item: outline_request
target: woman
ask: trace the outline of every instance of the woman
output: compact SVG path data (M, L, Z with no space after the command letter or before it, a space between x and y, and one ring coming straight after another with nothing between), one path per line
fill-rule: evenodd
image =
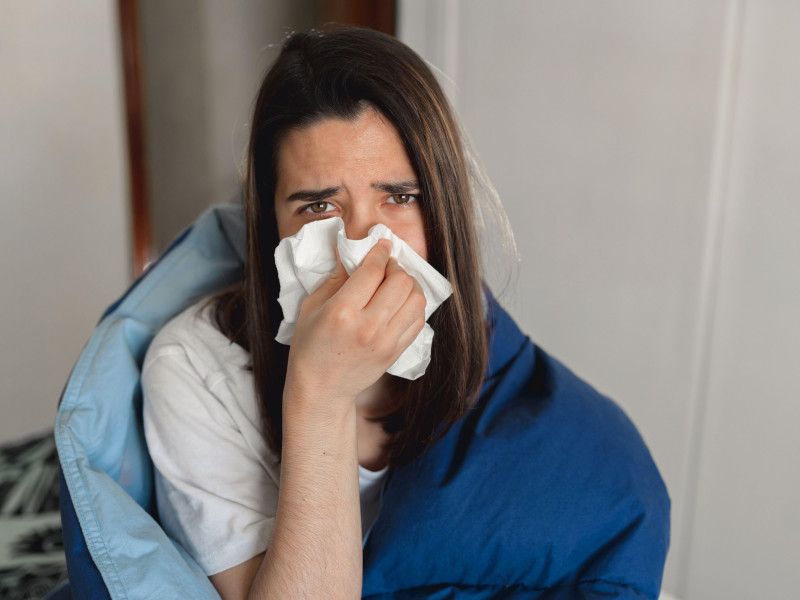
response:
M502 374L486 375L489 333L495 356L505 351L490 317L494 301L482 292L469 179L458 129L441 89L422 60L398 40L367 30L341 29L322 34L291 35L260 88L253 117L246 176L247 263L243 284L175 318L154 340L144 365L145 429L156 472L158 507L163 527L194 556L223 598L359 597L362 591L363 537L375 521L389 469L423 468L432 448L454 428L462 440L474 433L465 415L483 414L476 403L481 387ZM389 257L389 245L379 241L349 277L340 262L331 277L304 301L290 349L273 341L282 316L277 301L279 286L273 255L276 245L311 221L340 216L349 239L362 239L373 224L383 223L450 281L454 293L429 319L435 333L431 361L424 376L414 381L399 380L385 372L423 328L425 299L418 283ZM474 459L457 472L470 473Z

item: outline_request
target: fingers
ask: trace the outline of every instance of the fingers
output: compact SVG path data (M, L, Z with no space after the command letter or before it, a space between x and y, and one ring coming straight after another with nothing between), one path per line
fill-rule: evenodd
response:
M317 308L332 298L331 310L340 316L346 313L359 331L358 339L365 345L372 345L380 339L392 346L402 336L404 349L424 326L426 301L422 288L415 278L404 271L394 259L390 258L391 243L387 240L380 240L369 252L362 263L349 277L337 255L337 269L324 284L308 300ZM405 342L409 330L414 330L413 336ZM340 311L346 307L347 313Z
M334 271L322 285L307 298L305 303L308 307L317 307L323 304L338 292L344 285L348 281L349 277L339 257L338 250L336 250L336 255L337 263Z
M425 324L426 298L418 281L399 266L396 260L388 257L388 250L375 245L360 266L340 289L335 300L336 306L343 307L348 305L353 312L344 313L347 319L351 319L357 331L357 344L365 347L380 348L395 358L412 343Z
M395 259L389 259L386 268L386 275L383 281L364 310L371 319L382 325L387 324L401 308L410 294L419 286L414 277L406 273L399 265Z
M380 239L367 254L362 263L352 274L347 281L347 285L343 285L339 294L343 301L351 303L360 310L370 303L376 291L381 285L386 276L386 269L390 258L391 244L390 240Z
M386 333L388 337L397 339L400 353L411 344L425 325L425 315L426 299L419 283L411 276L413 284L411 291L398 308L386 326Z

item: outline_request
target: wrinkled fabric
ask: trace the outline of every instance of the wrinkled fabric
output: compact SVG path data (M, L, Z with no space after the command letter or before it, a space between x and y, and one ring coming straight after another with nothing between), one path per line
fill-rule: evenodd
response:
M669 537L669 498L643 441L623 412L525 337L494 299L487 294L491 334L487 377L476 407L423 456L402 468L391 469L384 484L382 508L365 541L363 596L374 599L451 598L488 599L657 598ZM139 372L148 344L161 326L200 297L240 280L243 261L243 216L240 207L229 205L210 209L104 316L75 366L60 402L55 433L63 475L62 516L72 595L76 598L176 598L215 599L219 596L193 559L161 530L154 515L152 466L142 434Z
M669 498L662 480L640 435L621 409L536 346L521 332L506 312L487 294L491 334L488 373L475 408L422 457L391 472L385 484L382 509L365 544L363 597L379 599L466 598L546 598L551 599L658 598L669 541Z
M62 395L54 429L64 483L62 487L62 521L73 598L219 598L215 590L194 560L165 534L154 517L152 464L144 440L141 418L140 368L148 345L163 324L203 296L241 279L244 250L244 231L241 207L227 204L207 211L106 313L79 358Z

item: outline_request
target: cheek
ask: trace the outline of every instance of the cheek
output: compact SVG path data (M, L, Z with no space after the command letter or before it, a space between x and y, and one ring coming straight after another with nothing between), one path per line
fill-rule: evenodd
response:
M426 238L424 228L421 223L415 226L407 226L392 228L393 233L399 237L404 241L418 254L427 261L428 257Z
M301 226L298 225L293 227L285 225L282 225L279 221L278 226L278 234L279 240L283 240L284 238L292 236L300 230Z
M276 208L275 215L279 240L293 235L298 232L302 225L302 223L295 222L292 218L290 214L286 214L286 211L282 211Z

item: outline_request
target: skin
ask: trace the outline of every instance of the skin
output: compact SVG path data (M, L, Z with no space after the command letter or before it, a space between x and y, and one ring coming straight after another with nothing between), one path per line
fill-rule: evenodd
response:
M328 119L311 127L289 132L280 148L275 200L275 211L279 237L283 239L297 233L306 223L323 218L340 217L344 220L347 237L351 239L363 239L375 223L383 223L427 261L427 248L417 178L395 128L376 110L366 107L355 121ZM376 452L366 452L379 442L379 427L367 423L364 418L384 414L386 375L369 387L365 386L356 399L360 443L359 463L376 471L384 466ZM288 200L300 192L319 192L338 189L323 200ZM409 183L403 190L405 194L389 193L390 187ZM407 287L414 280L397 275ZM395 261L390 259L390 269L399 271ZM366 443L370 437L376 437L368 447Z
M383 413L388 402L385 372L416 337L424 324L425 298L418 283L389 258L389 241L382 240L369 252L362 264L349 278L340 262L331 278L304 301L290 350L283 401L283 454L278 508L268 551L210 578L224 600L251 598L359 598L361 594L362 560L358 464L377 470L386 464L381 445L385 437L381 429L364 418ZM372 225L382 222L427 260L424 224L416 176L396 130L379 112L367 106L354 120L327 119L288 134L280 146L274 209L281 238L295 234L303 225L318 218L342 217L349 239L363 239Z

